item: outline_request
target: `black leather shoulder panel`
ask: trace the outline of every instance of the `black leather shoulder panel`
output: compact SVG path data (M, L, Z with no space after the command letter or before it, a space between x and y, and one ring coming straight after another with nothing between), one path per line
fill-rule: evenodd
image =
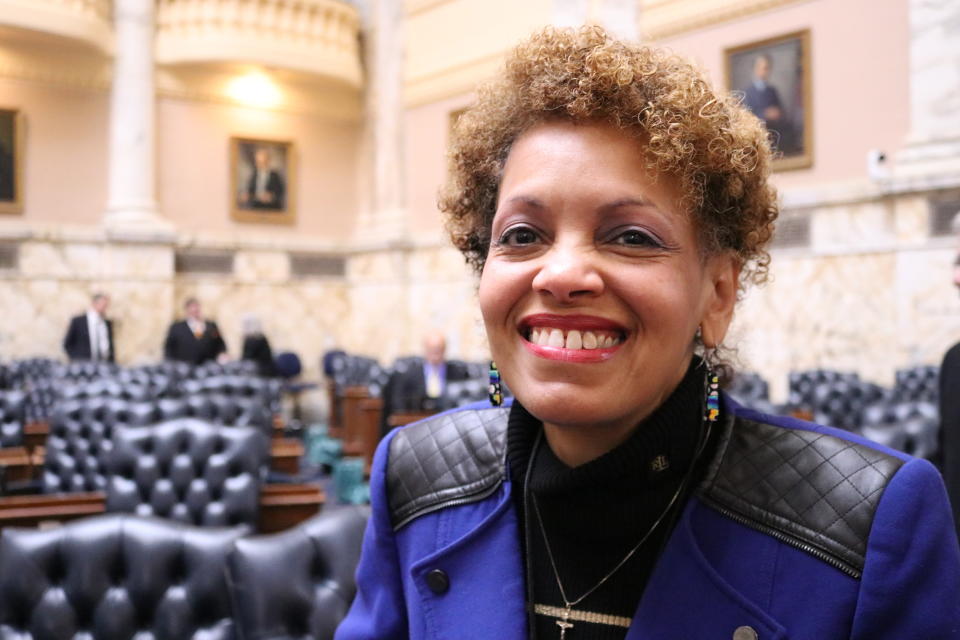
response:
M453 503L460 504L476 501L488 496L503 481L508 407L452 412L428 419L400 430L390 444L387 474L387 488L391 517L395 531L419 516Z
M862 574L868 538L881 494L904 461L880 451L836 437L812 431L780 427L737 417L728 434L718 461L700 490L700 495L707 503L746 525L765 532L809 553L857 578Z

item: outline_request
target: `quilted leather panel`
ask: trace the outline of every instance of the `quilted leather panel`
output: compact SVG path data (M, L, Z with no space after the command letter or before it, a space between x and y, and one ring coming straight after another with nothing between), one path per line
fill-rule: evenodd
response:
M801 549L807 545L845 565L854 574L862 573L867 540L881 495L890 480L903 463L900 459L861 445L817 432L784 428L748 420L737 419L716 474L704 490L704 499L730 511L761 527L781 533Z
M484 497L503 480L508 408L492 408L480 410L454 412L438 416L399 430L390 445L387 484L391 515L395 530L399 529L417 516L454 501L468 501Z

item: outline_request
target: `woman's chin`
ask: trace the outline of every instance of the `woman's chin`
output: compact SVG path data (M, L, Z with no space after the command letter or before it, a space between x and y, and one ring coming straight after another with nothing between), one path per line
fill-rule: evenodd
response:
M517 393L517 398L529 413L546 424L578 426L593 426L617 420L615 409L606 394L597 394L595 390L586 390L567 385L553 385L561 388L551 389L540 388L532 394Z

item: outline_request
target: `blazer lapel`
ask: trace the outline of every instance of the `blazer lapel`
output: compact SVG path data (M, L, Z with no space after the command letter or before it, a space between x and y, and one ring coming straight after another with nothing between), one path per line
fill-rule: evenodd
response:
M694 497L688 503L647 585L626 640L747 640L783 640L787 638L785 630L779 623L733 588L708 562L698 546L692 524L692 511L698 504Z

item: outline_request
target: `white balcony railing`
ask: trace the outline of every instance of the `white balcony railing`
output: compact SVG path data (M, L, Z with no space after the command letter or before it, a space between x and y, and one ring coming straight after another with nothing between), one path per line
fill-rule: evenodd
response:
M157 0L157 61L163 64L211 62L248 62L308 72L331 77L357 87L362 83L358 35L360 26L357 10L351 5L338 0Z
M16 27L78 40L91 45L106 53L112 50L113 37L112 32L112 0L0 0L0 25Z

